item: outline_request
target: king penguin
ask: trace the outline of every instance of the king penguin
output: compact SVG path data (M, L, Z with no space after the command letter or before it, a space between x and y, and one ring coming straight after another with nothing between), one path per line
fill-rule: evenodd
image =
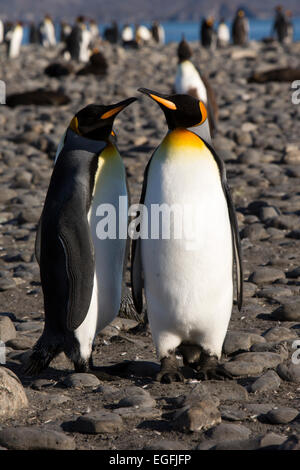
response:
M156 379L166 383L184 380L176 361L175 351L179 350L183 356L184 364L195 368L198 378L211 379L222 379L229 376L219 361L233 305L233 267L235 258L238 306L242 306L242 261L237 220L226 177L224 164L207 139L207 112L203 103L188 95L164 95L141 87L140 91L156 101L164 112L169 130L162 142L154 152L145 170L141 199L141 215L136 230L141 235L133 241L131 273L133 296L137 311L141 312L143 304L142 288L144 288L150 327L161 367ZM151 235L156 223L152 211L155 207L162 214L163 222L155 236ZM186 217L176 220L176 211L171 222L171 210L176 207L182 208L181 215L187 208ZM170 236L161 233L164 225L170 227ZM178 234L179 221L185 230Z
M112 130L113 122L118 113L137 99L130 98L116 104L107 106L90 104L74 116L61 141L57 151L54 167L37 232L36 241L36 257L40 266L41 282L44 296L45 318L44 331L34 347L24 372L31 375L38 373L49 365L52 359L62 351L73 361L76 371L85 371L92 366L91 357L93 341L97 333L113 320L117 315L120 307L122 292L122 280L127 248L127 232L120 237L121 223L121 215L127 228L128 196L125 168L120 155L114 143L116 138ZM113 206L116 214L116 236L104 237L98 231L99 217L107 204Z
M218 107L216 97L213 89L207 77L198 70L190 59L191 59L193 53L189 43L183 37L178 46L177 52L178 58L178 63L174 86L175 93L180 94L188 94L202 101L208 109L208 117L211 133L213 136L217 128L218 114Z

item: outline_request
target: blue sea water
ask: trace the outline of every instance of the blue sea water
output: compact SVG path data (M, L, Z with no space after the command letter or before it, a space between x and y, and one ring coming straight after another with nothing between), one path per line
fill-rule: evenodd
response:
M161 22L165 30L166 43L173 42L180 42L183 33L188 41L195 41L199 40L199 22L177 22ZM250 29L250 40L260 40L271 35L273 19L249 19ZM300 18L293 18L294 30L294 41L300 41ZM28 43L29 32L28 28L24 29L23 45ZM101 35L107 25L102 24L98 25ZM57 36L59 36L59 25L56 25ZM231 22L226 22L230 30L231 30ZM145 22L145 26L150 26L150 23Z

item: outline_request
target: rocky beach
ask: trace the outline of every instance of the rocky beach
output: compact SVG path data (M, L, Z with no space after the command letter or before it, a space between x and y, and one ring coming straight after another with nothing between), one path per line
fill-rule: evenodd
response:
M108 62L107 76L77 76L75 72L83 65L74 64L74 73L58 78L48 77L43 71L49 64L58 60L59 48L47 49L32 45L23 47L19 58L7 62L4 49L0 46L0 78L6 83L7 95L41 88L60 92L69 97L70 103L59 106L0 106L0 341L0 377L0 449L170 450L243 449L300 449L300 353L296 348L300 346L300 104L293 104L291 82L248 83L248 79L255 72L285 67L299 68L300 43L285 45L252 42L245 48L231 46L211 52L202 48L196 42L191 44L194 62L209 79L217 97L220 118L213 145L226 164L228 181L236 208L242 242L244 269L244 304L241 312L234 306L222 358L225 368L235 378L225 381L197 381L189 368L183 368L185 383L162 384L153 380L159 366L148 326L141 326L136 320L119 317L97 336L94 358L95 366L120 365L113 376L74 373L73 367L62 353L37 378L22 375L22 366L42 331L44 322L43 299L38 265L34 255L36 229L51 175L56 149L65 130L74 114L89 103L115 103L131 96L138 96L139 100L123 112L115 121L118 147L126 165L132 204L139 201L144 170L151 155L167 131L164 117L158 106L136 92L137 88L143 87L170 94L177 68L176 43L163 46L147 46L134 50L104 43L102 51ZM125 278L129 286L129 265Z

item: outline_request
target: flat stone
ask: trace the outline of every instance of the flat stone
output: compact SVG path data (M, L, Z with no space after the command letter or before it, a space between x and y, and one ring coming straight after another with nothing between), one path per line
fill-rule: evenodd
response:
M251 432L248 428L244 426L239 424L226 423L222 423L206 432L208 433L205 434L215 441L228 441L233 440L248 439L251 433Z
M0 367L0 417L8 418L12 416L19 410L28 407L28 401L23 387L20 381L16 375L10 370L4 367Z
M189 394L177 397L177 402L179 406L196 405L200 401L208 396L214 398L217 407L221 401L248 401L248 393L246 389L242 386L238 384L234 381L215 381L211 380L211 381L202 382L196 385Z
M290 360L286 362L278 365L277 369L276 369L279 376L284 380L290 382L296 383L300 383L300 362L297 363L299 364L295 364Z
M12 450L75 450L75 443L73 439L65 434L64 433L31 426L30 427L24 426L13 428L6 428L0 431L0 444Z
M161 416L162 412L161 410L153 407L145 406L147 407L140 406L132 407L134 406L130 406L128 407L123 407L112 410L114 411L112 412L117 414L123 418L134 418L151 419L158 418Z
M132 395L134 396L129 396L122 399L120 401L118 404L118 407L135 407L148 408L152 408L156 406L156 401L152 398L150 396L136 395Z
M0 292L3 291L14 289L16 288L16 282L12 279L6 278L8 279L2 278L0 278Z
M260 438L260 448L262 449L266 448L277 447L281 445L282 443L286 441L286 436L281 435L273 433L274 432L267 432L265 435Z
M121 416L115 413L110 412L105 410L95 412L81 416L74 422L72 426L72 430L76 432L91 434L106 433L114 433L123 430L123 422Z
M242 239L247 238L252 241L261 240L265 240L269 238L270 236L261 223L252 223L254 224L247 225L241 232L241 237Z
M257 375L261 373L264 369L271 368L275 367L283 361L280 355L275 353L269 352L262 352L256 353L252 353L243 353L236 356L230 361L225 363L224 366L225 369L234 376L253 375Z
M249 417L256 418L266 414L275 407L274 406L273 404L266 403L260 404L262 403L252 403L250 404L244 404L244 406L245 410L249 413Z
M61 386L62 385L69 388L76 388L93 387L97 387L101 384L99 380L95 375L86 373L74 373L69 375L61 382Z
M170 440L154 440L150 442L150 443L143 447L143 450L189 450L189 446L186 444L178 441Z
M238 351L248 351L252 344L261 342L262 343L266 341L262 336L252 333L245 332L241 331L228 331L223 345L223 351L227 356Z
M266 419L272 424L285 424L289 423L295 419L299 414L299 412L297 409L286 407L281 407L269 411L266 415Z
M267 267L259 268L255 271L249 276L249 281L258 284L268 283L276 281L276 280L285 279L285 275L283 271L279 269L269 267L265 266Z
M260 446L259 440L257 438L253 438L251 439L242 439L220 442L216 443L212 448L214 450L220 451L231 450L255 450L259 448Z
M6 346L10 347L15 350L21 350L32 349L36 341L35 338L23 335L10 340L6 342Z
M228 407L225 407L221 408L221 414L222 420L230 421L233 422L238 421L242 421L246 419L247 417L247 413L246 415L245 411L238 409L233 409Z
M173 419L173 424L174 428L184 432L198 432L209 428L221 422L221 414L216 406L215 401L209 398L199 401L197 405L187 406L175 412Z
M298 336L295 331L292 330L288 328L276 326L267 330L263 335L263 336L267 342L279 342L290 339L297 338Z
M44 326L44 322L32 321L24 321L26 322L17 323L16 326L16 330L22 332L31 332L40 331L42 330Z
M269 370L264 374L252 383L250 387L250 391L254 393L257 392L273 391L278 389L280 386L281 382L280 378L276 372L272 370Z
M8 316L0 316L0 341L1 341L5 343L10 340L16 337L16 332L14 324Z
M272 317L278 320L283 321L300 321L300 300L297 298L291 298L290 300L286 302L275 310L276 311L272 312Z

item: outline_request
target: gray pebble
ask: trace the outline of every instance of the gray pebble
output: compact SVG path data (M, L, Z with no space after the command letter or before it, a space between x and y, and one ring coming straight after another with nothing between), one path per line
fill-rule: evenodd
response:
M250 391L254 393L257 392L273 391L278 389L280 387L281 381L278 375L275 371L271 370L269 370L251 384L250 389Z
M300 300L297 298L292 298L279 307L273 312L272 311L272 316L278 320L283 321L300 321Z
M96 387L100 385L100 382L98 378L94 375L86 373L74 373L69 375L59 383L64 386L68 388L77 388L92 387Z
M115 433L121 431L123 428L123 423L122 419L118 414L110 412L105 410L95 412L81 416L72 424L72 430L76 432L91 434L106 433Z
M289 423L295 419L299 414L299 412L297 409L285 407L279 407L281 408L274 409L269 411L266 415L266 419L272 424L285 424Z
M30 427L24 426L13 428L6 428L0 431L0 444L12 450L75 450L75 442L72 438L63 433L33 426Z
M254 282L256 284L260 284L272 282L277 281L275 280L285 279L285 275L283 271L279 269L269 267L265 267L259 268L255 271L249 276L249 280L250 282Z

